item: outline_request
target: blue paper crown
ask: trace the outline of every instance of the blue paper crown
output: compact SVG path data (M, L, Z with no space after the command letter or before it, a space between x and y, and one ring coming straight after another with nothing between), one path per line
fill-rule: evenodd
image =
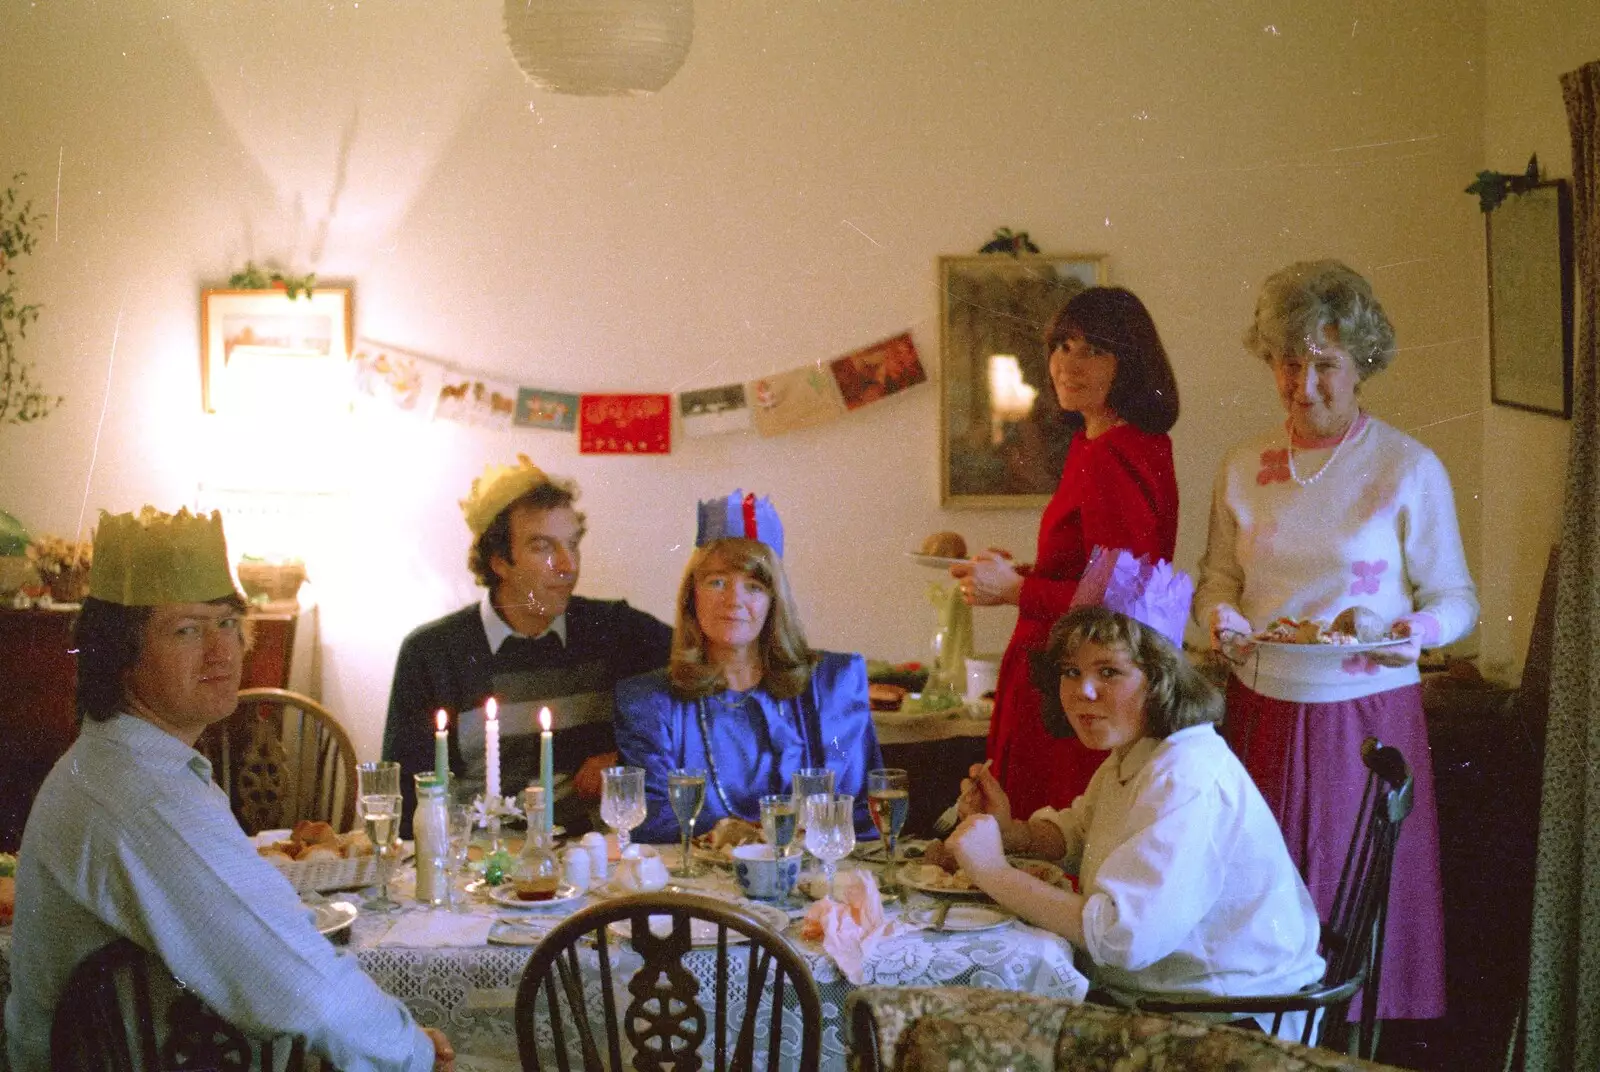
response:
M770 546L781 559L783 552L783 527L777 511L767 498L745 493L740 489L723 498L699 501L698 506L698 525L696 546L703 546L713 540L724 538L745 538L757 540Z

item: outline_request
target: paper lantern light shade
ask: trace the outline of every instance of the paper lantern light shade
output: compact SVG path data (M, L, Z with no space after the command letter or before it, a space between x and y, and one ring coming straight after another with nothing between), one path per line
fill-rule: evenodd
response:
M505 30L513 56L529 80L541 88L560 93L589 96L644 95L664 88L684 63L693 39L693 0L505 0L504 11Z

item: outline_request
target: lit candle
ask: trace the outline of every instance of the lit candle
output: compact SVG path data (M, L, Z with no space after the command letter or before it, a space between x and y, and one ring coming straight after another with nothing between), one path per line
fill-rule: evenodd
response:
M542 707L539 716L541 730L540 739L540 783L544 789L544 801L545 809L544 822L546 831L553 828L553 736L551 730L551 713L548 707Z
M438 784L448 789L449 770L448 751L448 713L441 708L436 715L435 752L435 774Z
M485 744L485 795L491 807L500 801L500 767L499 730L497 701L492 696L486 701Z

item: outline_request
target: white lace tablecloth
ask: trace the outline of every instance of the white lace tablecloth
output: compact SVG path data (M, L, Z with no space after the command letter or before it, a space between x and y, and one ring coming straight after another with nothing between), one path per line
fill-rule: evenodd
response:
M410 900L411 876L401 875L390 891L408 907L390 916L362 913L354 924L350 947L365 970L388 992L402 999L422 1025L440 1028L453 1040L461 1072L511 1072L519 1068L513 1013L517 986L531 951L531 945L420 946L387 944L387 936L401 915L446 911L419 906ZM1074 966L1070 946L1062 939L1018 922L990 931L959 933L911 929L882 941L865 967L864 985L974 985L1082 1000L1089 981ZM793 920L787 937L806 959L820 988L823 1010L823 1068L843 1072L848 1033L843 1007L853 988L820 945L800 940ZM530 943L555 922L593 899L588 898L545 911L521 912L469 897L464 910L481 916L541 921L516 928ZM696 891L736 899L730 876L717 873L694 884ZM9 992L10 930L0 928L0 1000ZM689 969L708 981L714 955L691 953ZM732 997L742 999L744 959L734 957L732 971ZM786 1040L785 1050L797 1050L797 1040ZM798 1030L796 1017L785 1021ZM348 893L339 899L360 900Z

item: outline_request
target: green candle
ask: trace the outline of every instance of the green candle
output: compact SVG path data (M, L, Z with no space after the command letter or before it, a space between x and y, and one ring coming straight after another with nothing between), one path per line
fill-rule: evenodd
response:
M435 752L435 776L439 785L447 787L449 776L448 745L448 714L443 708L436 715Z
M553 739L551 731L551 712L547 706L540 709L539 718L541 728L540 741L540 783L544 789L544 826L547 831L553 828ZM528 816L530 824L534 821L534 816Z

